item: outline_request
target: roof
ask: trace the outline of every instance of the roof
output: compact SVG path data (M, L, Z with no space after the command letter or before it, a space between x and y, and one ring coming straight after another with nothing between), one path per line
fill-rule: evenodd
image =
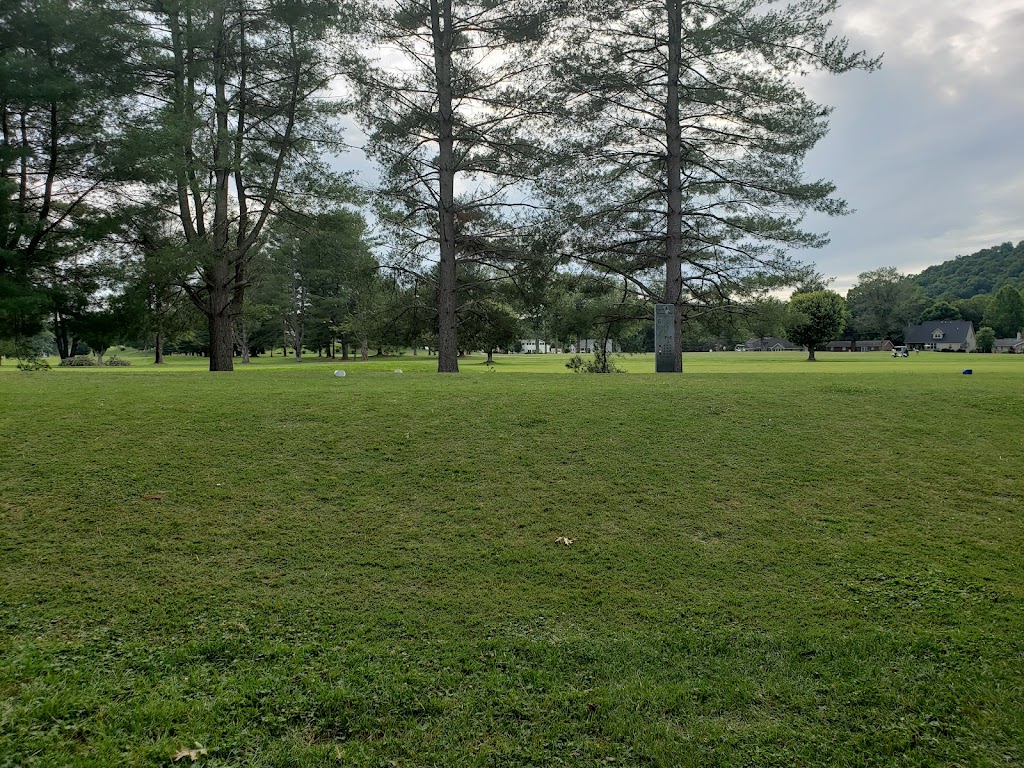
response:
M888 340L876 339L870 339L866 340L859 340L856 342L858 346L881 346L885 344Z
M840 347L838 348L851 347L853 342L849 341L837 340L839 341L832 341L828 342L827 347Z
M789 350L800 350L803 348L781 337L767 337L763 339L757 338L749 339L745 345L747 349L770 349L774 347L779 346Z
M1008 346L1012 347L1017 345L1024 344L1024 339L1017 337L1012 337L1010 338L996 339L994 343L996 347L997 346Z
M973 323L969 321L932 321L916 325L908 326L905 331L905 344L931 344L937 340L932 335L937 328L943 332L942 343L966 343L973 329Z

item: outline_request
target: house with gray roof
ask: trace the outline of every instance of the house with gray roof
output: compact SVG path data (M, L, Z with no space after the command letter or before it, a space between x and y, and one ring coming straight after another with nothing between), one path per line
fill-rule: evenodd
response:
M996 339L993 348L993 352L998 353L1009 353L1024 354L1024 337L1020 331L1015 338Z
M930 321L921 324L907 327L905 331L905 343L908 348L914 350L959 351L973 352L976 348L976 338L972 321Z
M855 342L855 349L859 352L888 351L892 351L894 345L889 339L870 339L868 340L859 340Z
M853 348L853 342L846 340L834 340L826 343L826 350L832 352L850 352Z
M763 339L759 338L750 339L744 344L746 351L804 351L803 347L795 345L786 339L779 337L768 337Z

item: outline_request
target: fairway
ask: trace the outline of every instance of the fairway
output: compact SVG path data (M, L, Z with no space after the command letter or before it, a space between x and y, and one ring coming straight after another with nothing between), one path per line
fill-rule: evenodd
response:
M616 358L628 375L570 374L561 355L470 357L457 377L432 374L437 358L407 356L358 362L262 358L232 374L209 374L204 358L171 358L161 370L128 352L132 367L21 373L5 358L0 379L0 765L161 766L189 748L205 766L1004 766L1024 762L1024 356L833 354L808 364L801 353L709 353L685 355L683 375L653 376L653 355Z

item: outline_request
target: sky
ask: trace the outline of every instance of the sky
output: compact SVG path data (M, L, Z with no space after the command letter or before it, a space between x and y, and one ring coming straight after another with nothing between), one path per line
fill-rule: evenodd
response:
M856 213L842 218L807 220L815 229L829 231L832 242L820 251L801 254L827 276L837 278L833 286L842 292L855 283L859 272L892 265L907 273L1004 242L1024 240L1024 44L1024 0L849 0L835 15L834 31L849 38L855 49L885 56L878 72L809 77L807 88L816 101L833 106L830 134L811 152L806 167L811 176L831 179Z
M833 107L829 134L813 149L805 166L809 177L831 180L855 212L842 218L810 217L805 222L811 230L830 233L830 243L821 250L794 252L796 259L816 263L819 271L835 280L831 287L843 293L856 282L858 273L891 265L906 273L916 273L928 266L1005 242L1024 241L1024 43L1024 0L849 0L833 15L835 33L849 38L852 49L883 56L882 67L873 73L853 72L837 76L811 75L804 81L809 94L818 102ZM366 158L351 152L343 162L370 185L376 174ZM359 144L359 131L353 127L348 136Z

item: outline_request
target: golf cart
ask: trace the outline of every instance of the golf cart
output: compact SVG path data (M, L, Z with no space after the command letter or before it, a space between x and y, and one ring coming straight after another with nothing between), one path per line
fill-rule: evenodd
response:
M905 358L909 357L909 352L908 347L904 346L898 346L893 348L892 355L893 358L901 357Z

